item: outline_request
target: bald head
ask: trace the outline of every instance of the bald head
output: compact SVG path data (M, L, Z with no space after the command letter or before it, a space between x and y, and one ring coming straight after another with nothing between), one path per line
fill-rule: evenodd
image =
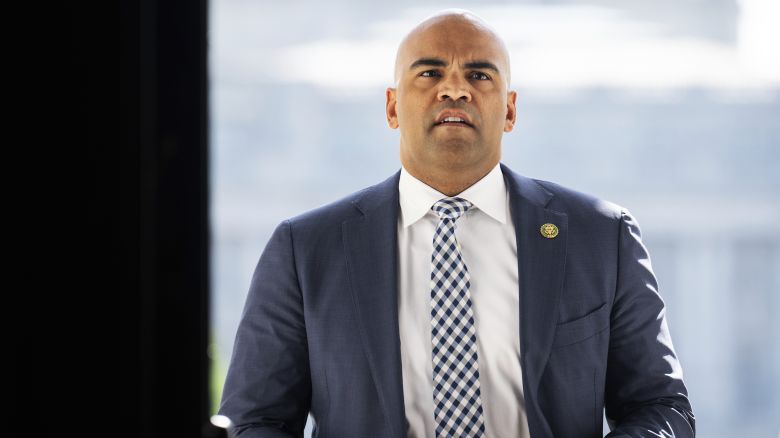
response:
M453 43L470 35L479 35L481 40L487 42L498 54L499 65L508 87L510 82L509 54L503 39L481 18L469 11L461 9L447 9L438 12L422 21L407 34L399 45L396 55L394 74L394 84L398 83L404 69L408 69L415 61L414 57L433 45Z

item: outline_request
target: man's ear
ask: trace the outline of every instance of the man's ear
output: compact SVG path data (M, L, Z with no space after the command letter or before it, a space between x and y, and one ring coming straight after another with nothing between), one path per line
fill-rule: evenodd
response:
M396 88L386 88L386 113L388 126L392 129L396 129L399 127L397 114L396 109Z
M504 128L504 132L509 132L513 130L516 120L517 113L516 110L516 101L517 93L514 91L509 91L507 95L507 110L505 124Z

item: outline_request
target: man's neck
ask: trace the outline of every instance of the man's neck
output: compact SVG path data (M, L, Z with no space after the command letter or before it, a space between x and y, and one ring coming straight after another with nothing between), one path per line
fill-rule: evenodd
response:
M446 196L454 196L461 193L484 177L494 168L497 163L493 163L492 165L464 170L442 169L428 169L421 171L413 166L403 165L408 173Z

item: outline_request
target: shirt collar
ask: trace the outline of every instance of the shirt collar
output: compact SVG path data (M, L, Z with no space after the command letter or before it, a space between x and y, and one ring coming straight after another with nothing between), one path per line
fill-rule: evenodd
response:
M502 172L498 162L488 174L456 196L466 199L473 204L473 208L477 208L502 224L507 224L507 203L506 198L507 194ZM413 176L402 166L399 182L399 198L403 226L406 227L414 223L428 213L435 202L447 196L432 188Z

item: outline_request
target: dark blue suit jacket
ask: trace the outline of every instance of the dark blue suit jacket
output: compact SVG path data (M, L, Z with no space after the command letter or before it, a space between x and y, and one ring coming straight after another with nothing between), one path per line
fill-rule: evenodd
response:
M273 233L256 266L238 330L219 412L232 420L239 437L301 437L309 412L315 420L314 436L326 438L406 437L397 306L397 221L399 213L398 171L386 180L333 203L282 222ZM602 437L602 408L613 430L608 437L694 437L694 418L667 327L664 306L637 223L626 209L548 182L529 179L500 164L507 185L518 250L522 382L531 437ZM540 226L546 223L556 224L560 234L551 240L542 236ZM497 430L495 438L506 437Z

